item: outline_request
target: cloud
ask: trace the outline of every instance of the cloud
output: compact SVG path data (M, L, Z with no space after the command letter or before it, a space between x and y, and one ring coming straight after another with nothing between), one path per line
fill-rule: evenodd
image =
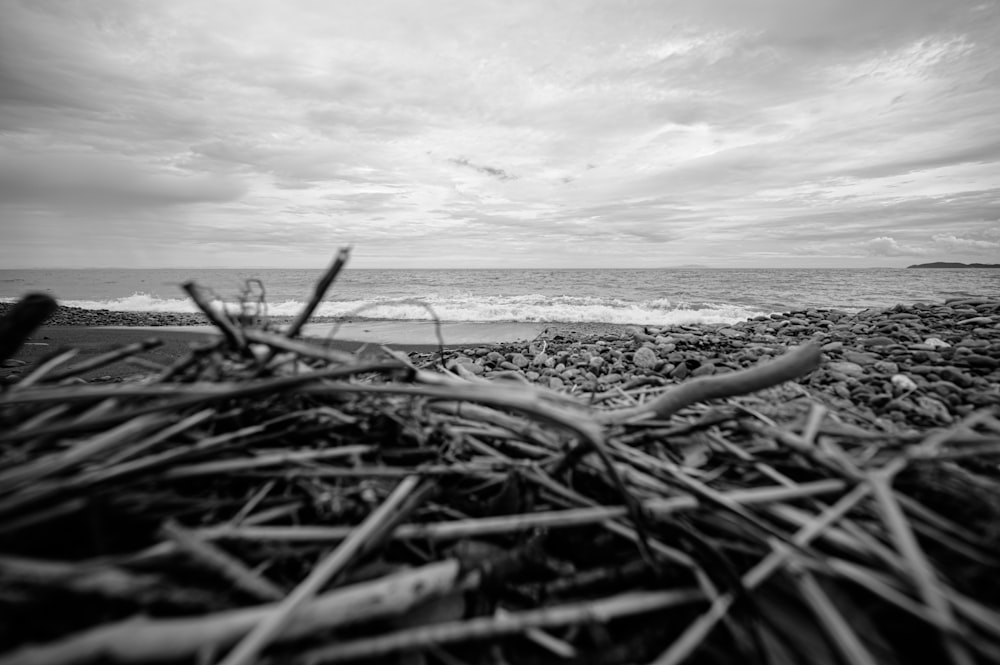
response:
M904 245L892 237L885 236L881 236L859 244L865 248L870 255L882 257L909 256L917 256L927 254L927 251L913 246Z
M1000 257L1000 220L997 220L998 227L985 230L972 237L962 237L951 234L934 234L931 239L942 249L946 251L961 251L976 254L991 255Z
M638 0L626 3L481 3L363 0L319 4L310 0L141 3L124 0L61 3L0 1L0 261L66 265L93 262L101 247L143 242L166 265L206 256L198 248L225 243L218 260L257 264L308 256L322 266L332 243L354 241L356 259L411 265L514 263L645 266L695 262L715 265L801 264L803 255L829 257L829 265L881 265L929 252L956 260L993 252L1000 199L999 61L1000 9L995 3L925 0ZM82 238L94 244L69 261Z
M490 166L474 164L470 162L466 157L448 159L448 161L457 165L467 167L473 170L490 176L502 181L512 180L517 177L500 168Z
M205 173L180 173L129 162L125 159L106 155L48 152L0 159L0 199L10 203L111 208L151 208L200 203L220 203L236 200L244 194L246 188L236 180Z

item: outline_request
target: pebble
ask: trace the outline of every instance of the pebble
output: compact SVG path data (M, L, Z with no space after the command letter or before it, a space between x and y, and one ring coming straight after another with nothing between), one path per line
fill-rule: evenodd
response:
M893 345L899 342L898 341L886 336L877 336L868 338L862 340L862 344L869 347Z
M826 364L826 369L833 374L839 374L845 376L861 376L864 374L864 370L862 366L854 362L846 361L834 361Z
M513 353L509 358L509 362L517 368L522 368L527 367L530 363L529 359L521 353Z
M845 359L850 362L860 365L869 365L879 361L880 360L880 356L869 353L860 352L848 350L843 353Z
M633 363L638 367L644 369L653 369L660 361L656 353L647 347L641 347L635 351L633 358Z
M910 392L917 389L917 384L907 376L903 374L896 374L891 377L891 383L898 392Z

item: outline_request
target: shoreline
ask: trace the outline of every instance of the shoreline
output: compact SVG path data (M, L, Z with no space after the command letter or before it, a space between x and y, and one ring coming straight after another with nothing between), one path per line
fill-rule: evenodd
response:
M867 420L885 418L907 428L948 425L980 407L1000 408L1000 297L954 299L944 304L917 304L853 313L816 309L763 316L733 324L690 324L665 327L586 324L443 323L444 357L440 355L433 322L364 320L342 323L334 340L327 338L333 323L310 323L304 331L307 338L350 353L383 346L407 354L417 366L442 362L450 371L487 378L512 376L564 392L589 395L647 382L663 385L741 369L780 355L784 350L810 342L822 347L823 366L798 383L834 404L865 414ZM97 311L57 312L55 320L39 328L17 355L0 366L0 383L16 383L46 360L67 349L76 349L76 356L59 367L64 370L109 351L153 337L161 339L162 345L139 354L140 360L120 361L79 374L87 382L132 381L163 369L190 352L191 345L217 338L206 325L123 325L118 312L107 318ZM75 325L65 325L68 316L85 312ZM145 324L148 320L132 312L129 322Z

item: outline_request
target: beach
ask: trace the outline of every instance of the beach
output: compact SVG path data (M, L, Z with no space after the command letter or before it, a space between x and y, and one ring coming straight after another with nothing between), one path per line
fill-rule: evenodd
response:
M149 372L154 365L167 366L188 352L192 346L208 342L218 337L218 329L202 315L149 312L124 312L93 310L61 306L31 337L7 366L0 368L0 380L14 381L32 366L59 352L75 348L77 352L66 368L125 345L153 339L161 342L139 356L141 365L124 361L111 363L79 375L81 379L108 381L140 376ZM577 338L624 334L628 327L614 324L579 323L555 324L504 322L455 322L360 320L341 321L320 317L303 327L302 336L342 351L355 352L366 346L383 346L406 353L426 353L442 348L455 349L471 345L527 343L541 336L569 336ZM266 321L266 328L280 332L291 323L291 317L274 317ZM0 316L11 306L7 303L0 303Z
M666 384L737 370L776 357L790 347L813 341L823 349L824 365L799 383L832 401L903 426L945 425L979 407L1000 404L1000 300L974 296L936 304L920 303L851 313L819 308L758 317L729 325L632 326L592 323L445 322L437 326L431 321L319 320L304 327L304 337L334 349L351 352L383 347L408 354L418 365L441 361L439 347L445 350L443 362L450 370L485 378L515 374L531 382L575 394L598 393L642 381ZM132 381L170 366L194 346L216 339L217 332L201 315L96 311L62 307L0 371L0 380L14 383L45 359L70 348L78 351L62 368L67 369L119 347L154 338L161 342L146 352L78 374L80 379L93 382ZM267 319L266 326L278 332L288 325L291 318Z

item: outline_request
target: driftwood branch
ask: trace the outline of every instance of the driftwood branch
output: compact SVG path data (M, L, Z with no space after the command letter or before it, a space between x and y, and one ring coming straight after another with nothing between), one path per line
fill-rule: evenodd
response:
M742 370L720 375L696 378L682 383L672 388L654 400L638 406L619 409L599 414L599 419L608 424L667 418L686 406L706 400L745 395L765 389L802 376L818 368L821 360L821 352L818 346L810 343L789 351L777 358L766 363Z
M289 339L298 336L301 330L311 317L334 281L348 261L350 253L350 247L339 249L337 255L333 262L316 285L311 298L306 307L300 312L289 326L285 334Z
M172 661L190 657L206 649L218 650L228 647L277 610L277 603L201 616L166 619L137 618L106 625L41 646L31 646L0 656L0 665L82 665L98 662L137 663ZM474 579L464 579L458 560L450 559L389 575L376 580L337 589L317 597L300 607L289 620L275 641L293 640L321 631L404 614L421 603L474 583Z
M182 288L195 303L206 317L220 330L228 345L232 348L242 350L246 349L246 340L242 333L242 329L234 324L225 314L221 314L212 307L209 301L205 299L198 285L191 280L182 284Z

